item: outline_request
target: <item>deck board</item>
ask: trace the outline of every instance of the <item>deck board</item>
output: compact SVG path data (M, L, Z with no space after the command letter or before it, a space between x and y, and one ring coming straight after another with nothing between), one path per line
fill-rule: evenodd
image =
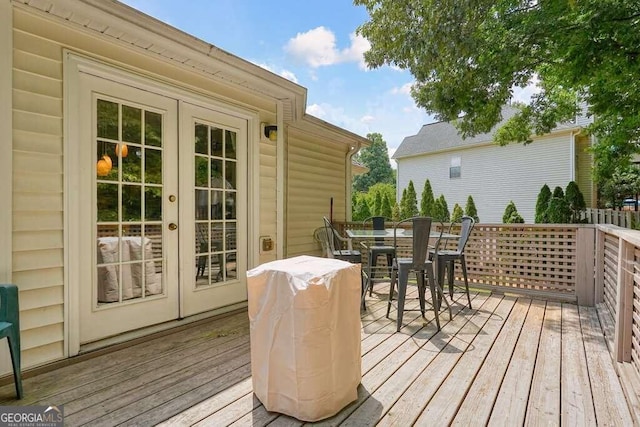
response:
M387 319L386 286L380 285L367 303L368 310L362 313L362 379L357 399L331 418L312 424L321 426L418 425L451 424L458 425L484 425L490 423L502 425L629 425L633 424L602 330L602 323L595 308L581 307L568 303L538 301L523 297L472 292L474 310L465 308L466 294L456 292L452 320L445 310L440 316L442 330L436 331L433 311L428 309L424 320L417 311L406 311L401 332L395 332L395 306ZM23 380L26 398L16 402L12 384L0 387L0 405L65 405L65 425L245 426L297 427L306 423L285 415L267 411L252 392L248 318L245 311L228 316L195 323L190 327ZM417 308L415 288L410 287L406 305Z

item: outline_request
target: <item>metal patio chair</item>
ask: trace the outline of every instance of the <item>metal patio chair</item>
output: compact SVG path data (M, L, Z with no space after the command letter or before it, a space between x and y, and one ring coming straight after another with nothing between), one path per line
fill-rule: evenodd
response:
M428 248L432 219L428 217L413 217L401 221L395 224L394 231L394 247L396 243L397 230L404 224L411 222L413 227L412 234L412 243L413 249L411 258L401 258L395 257L393 261L387 313L387 318L389 317L394 291L397 283L398 298L397 303L397 331L401 330L407 288L410 272L413 271L416 275L421 313L424 318L426 301L425 295L426 291L425 276L428 281L431 295L431 302L434 311L438 332L440 328L439 313L440 309L439 304L440 296L444 292L436 280L434 273L433 261L428 259ZM448 308L450 319L452 315L449 302L443 299Z

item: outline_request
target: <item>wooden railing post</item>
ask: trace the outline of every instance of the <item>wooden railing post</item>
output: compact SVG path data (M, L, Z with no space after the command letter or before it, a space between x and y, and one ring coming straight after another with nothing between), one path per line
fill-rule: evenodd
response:
M615 353L615 357L618 362L631 362L632 338L633 295L634 275L634 246L628 242L623 238L619 238L619 244L617 273L617 292L614 347Z
M595 238L596 242L595 249L595 275L594 298L594 303L597 304L604 302L604 270L605 266L604 262L605 252L605 233L599 226L596 230L596 234Z
M595 264L595 227L585 227L576 228L576 267L575 286L577 301L579 305L592 306L595 304L595 276L594 272Z

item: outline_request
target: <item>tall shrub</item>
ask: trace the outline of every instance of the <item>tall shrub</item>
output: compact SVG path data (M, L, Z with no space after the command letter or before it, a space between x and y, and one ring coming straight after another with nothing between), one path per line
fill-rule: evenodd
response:
M521 215L519 214L515 205L513 201L510 201L508 205L506 206L505 211L503 215L502 221L506 224L521 223L525 222Z
M560 224L565 224L570 222L571 212L568 204L564 197L552 197L549 203L548 208L546 212L546 216L549 223Z
M442 193L439 198L435 200L434 212L432 217L434 221L450 222L450 215L447 204L446 199Z
M465 215L469 216L473 218L475 222L479 222L479 220L477 210L473 199L471 195L469 195L467 199L466 205L465 208Z
M435 201L431 185L428 179L425 182L421 198L420 211L420 215L425 216L432 216L433 211L434 207Z
M576 182L571 180L567 186L565 192L565 199L569 206L570 212L571 210L570 221L572 223L578 223L582 222L582 213L586 208L586 204L583 196Z
M464 217L464 212L461 206L457 203L456 202L453 208L450 220L452 222L461 222L463 215Z
M417 195L412 180L410 180L408 186L406 190L406 195L405 204L401 207L403 215L406 218L412 217L418 215L417 199Z
M552 195L550 189L547 184L544 184L540 191L537 198L535 210L535 223L548 223L548 220L546 216L546 212Z
M408 217L405 214L407 194L407 188L404 188L402 194L399 205L399 218L403 219Z
M382 203L380 215L386 218L392 218L393 213L392 210L392 205L388 195L384 194L382 199Z
M398 203L395 203L392 209L392 213L391 217L394 222L396 222L400 220L401 218L401 213L400 208Z
M382 210L382 196L380 192L379 191L375 193L373 207L372 211L372 215L380 215Z

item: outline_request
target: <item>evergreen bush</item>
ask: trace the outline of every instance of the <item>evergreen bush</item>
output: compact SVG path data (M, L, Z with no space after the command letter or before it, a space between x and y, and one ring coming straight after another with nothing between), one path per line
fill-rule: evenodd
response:
M480 221L479 220L477 210L473 199L471 195L469 195L467 201L465 208L465 215L472 217L476 223Z
M431 185L428 179L425 182L421 198L420 213L423 216L432 216L433 211L434 207L435 201Z
M550 189L547 184L544 184L540 191L537 198L535 210L535 223L548 223L548 220L546 216L546 212L552 195Z
M454 208L453 208L450 221L458 223L461 222L463 215L464 217L464 212L462 208L459 204L455 203Z

